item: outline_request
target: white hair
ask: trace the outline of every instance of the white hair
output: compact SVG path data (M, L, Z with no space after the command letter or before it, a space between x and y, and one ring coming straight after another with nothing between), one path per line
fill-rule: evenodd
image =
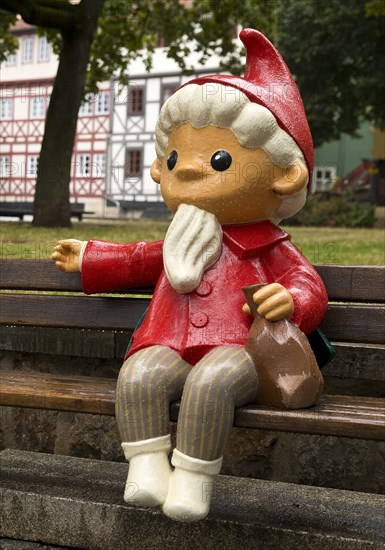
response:
M218 84L206 83L202 85L190 84L179 89L166 101L161 110L156 127L156 152L159 159L163 158L172 129L188 122L195 128L201 128L211 125L232 130L240 144L247 148L260 148L267 154L273 163L284 170L299 160L306 166L302 152L291 136L280 128L273 114L266 108L256 103L251 102L246 95L237 89ZM293 196L285 197L281 206L274 219L274 222L293 215L302 208L306 200L306 185L303 190Z

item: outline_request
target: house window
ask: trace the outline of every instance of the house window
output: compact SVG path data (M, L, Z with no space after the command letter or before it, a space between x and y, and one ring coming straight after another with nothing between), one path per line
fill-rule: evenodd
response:
M8 55L7 59L6 60L6 65L8 66L12 66L16 65L17 61L17 54L15 51L15 53Z
M104 154L95 154L94 156L93 169L93 177L100 178L105 177L106 173L106 158Z
M91 155L87 154L80 154L78 163L77 168L77 176L80 177L90 177L91 173Z
M86 95L84 100L80 107L79 112L79 116L89 116L93 114L94 96L90 93Z
M26 177L29 178L33 178L37 177L38 166L39 162L39 157L37 156L29 156L27 159L27 166Z
M179 86L177 84L173 84L171 85L167 85L162 87L161 98L161 106L175 93Z
M1 178L5 178L10 176L10 157L8 156L0 156L0 176Z
M22 42L22 59L23 63L32 63L33 61L33 52L34 38L32 37L27 37L29 38L24 38Z
M45 101L43 97L33 97L32 99L31 97L30 110L30 118L35 119L40 119L45 118Z
M12 119L13 113L13 99L9 98L5 98L7 99L1 99L0 102L0 119L3 120L8 120Z
M313 181L313 187L316 192L322 192L329 191L336 179L336 168L332 166L316 166L314 170Z
M43 37L39 37L38 54L38 61L41 62L49 61L50 57L50 45L47 40L47 39L44 35Z
M124 172L125 178L130 177L141 177L142 173L142 150L126 149L125 160Z
M108 114L110 110L110 95L108 91L102 91L104 92L99 92L96 97L96 114Z
M143 87L133 86L129 86L128 92L128 96L127 111L128 115L136 115L144 113L144 91Z

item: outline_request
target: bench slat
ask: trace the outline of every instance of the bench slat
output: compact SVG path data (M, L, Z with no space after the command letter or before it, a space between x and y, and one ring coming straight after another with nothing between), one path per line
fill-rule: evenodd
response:
M324 395L319 406L308 409L292 411L274 409L269 407L251 405L237 409L233 425L244 428L277 430L283 431L381 440L385 439L385 411L383 399L352 396L330 396ZM114 415L115 391L116 380L81 376L61 376L43 373L31 373L10 371L1 373L0 398L0 405L36 408L84 413ZM171 419L176 421L179 409L179 402L171 404Z
M330 301L385 302L385 266L350 266L316 265L315 267L321 276L327 289ZM0 264L0 284L3 289L23 290L82 291L80 274L66 274L58 270L52 261L47 259L1 259ZM53 243L41 244L28 244L24 243L19 245L4 243L3 248L3 255L10 255L16 253L31 257L46 258L52 253Z
M0 350L33 353L42 353L52 355L85 357L121 360L124 356L132 331L121 331L90 329L78 329L0 325ZM333 342L337 352L334 361L323 369L323 374L328 377L385 382L385 345L362 344L340 344Z
M78 292L82 292L81 281L80 274L68 274L57 269L53 261L49 260L35 259L2 259L0 262L0 284L2 289L17 290L67 291ZM45 244L38 243L6 244L3 244L3 255L15 253L27 256L47 257L52 253L53 247L53 243Z
M78 328L91 328L125 330L132 330L136 325L140 317L149 303L148 299L133 298L128 304L126 298L73 296L14 294L5 294L1 296L0 324Z
M371 344L385 344L385 307L381 306L349 305L349 306L334 304L330 304L326 315L320 326L330 340L337 342L353 342Z
M46 291L78 292L83 293L80 273L68 274L61 271L57 268L52 260L28 259L0 259L0 288L7 290ZM27 256L32 256L47 257L52 253L53 247L53 243L46 245L32 243L28 244L10 244L7 250L7 244L3 244L3 254L21 253ZM132 293L141 294L151 294L153 289L143 288L131 289ZM129 293L130 289L125 292Z
M95 328L121 330L130 330L134 329L140 317L149 303L149 299L143 298L132 298L128 304L125 298L45 295L13 294L4 294L1 298L2 305L0 309L0 324L9 325L43 326L77 328ZM350 306L331 304L321 327L327 335L329 339L338 342L354 342L376 344L383 344L385 331L385 306L368 306L362 305Z
M385 303L385 266L344 266L322 265L316 265L314 266L323 280L327 290L330 301L356 301Z
M72 356L110 359L123 357L132 331L118 332L110 330L58 328L44 327L0 325L0 350L33 353L41 353L62 356Z

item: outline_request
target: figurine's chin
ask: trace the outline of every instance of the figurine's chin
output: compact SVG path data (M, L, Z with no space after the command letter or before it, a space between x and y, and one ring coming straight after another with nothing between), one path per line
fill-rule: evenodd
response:
M181 204L178 209L169 227L164 241L163 252L163 260L166 275L172 287L180 293L186 293L194 291L199 285L206 270L217 261L221 254L222 242L222 228L215 216L192 205Z

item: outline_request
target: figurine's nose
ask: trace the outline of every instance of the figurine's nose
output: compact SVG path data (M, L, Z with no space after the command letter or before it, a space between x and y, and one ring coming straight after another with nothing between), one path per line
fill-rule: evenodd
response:
M192 162L184 162L179 165L176 169L176 175L180 180L187 181L194 180L202 177L203 173L203 167L196 163Z

